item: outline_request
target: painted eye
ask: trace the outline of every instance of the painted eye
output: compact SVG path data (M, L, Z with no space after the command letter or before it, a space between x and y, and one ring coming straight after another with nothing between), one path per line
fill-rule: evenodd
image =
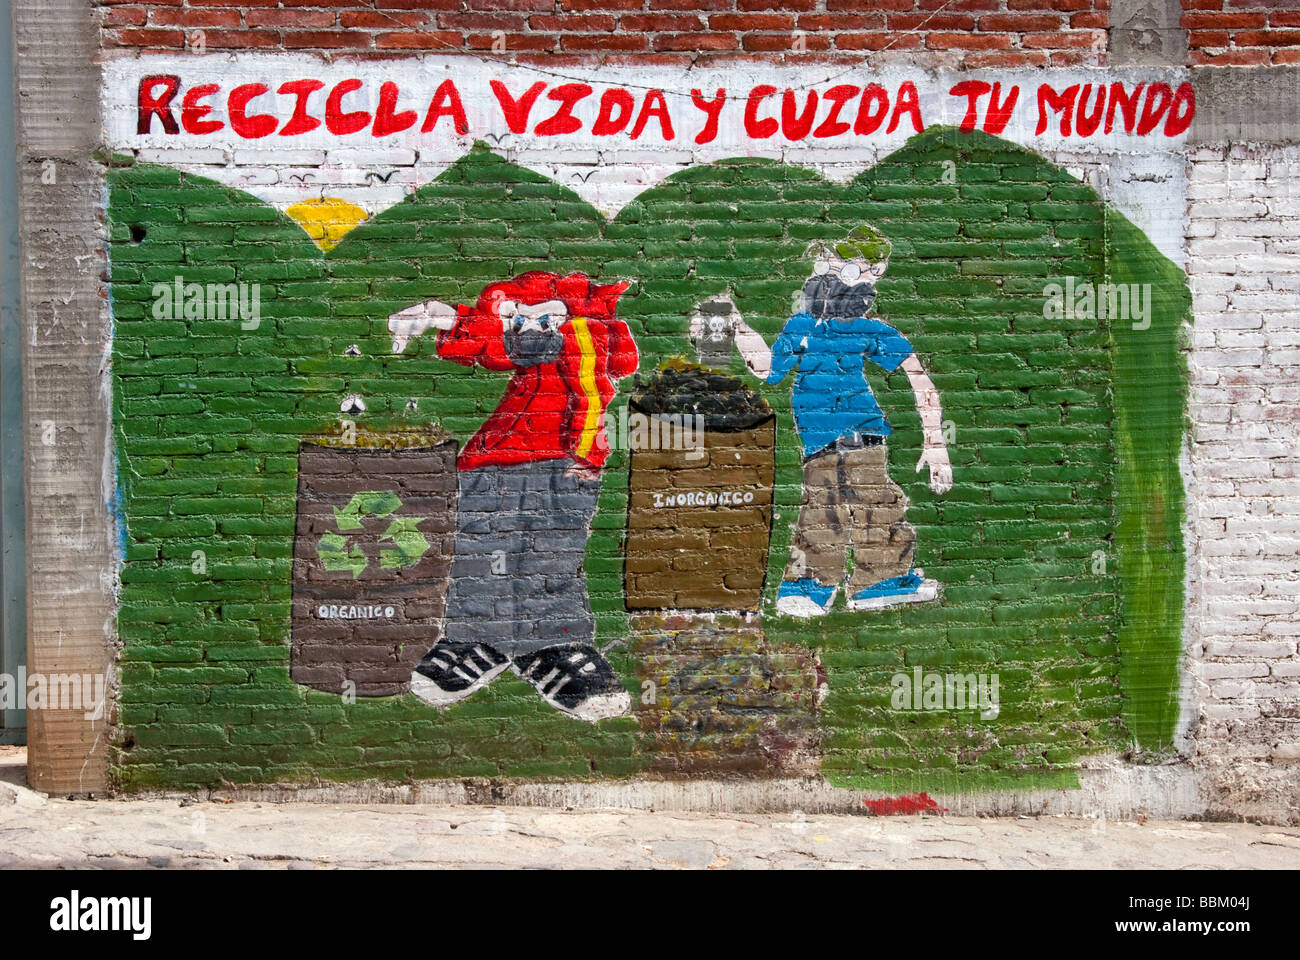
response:
M814 263L813 272L817 275L825 275L829 269L829 263L824 260L818 260Z
M862 274L861 267L855 263L847 263L841 268L839 276L842 281L849 284L856 282Z
M513 325L516 330L521 329L525 322L524 316L516 314L513 318Z
M537 319L540 326L544 329L549 327L551 318L550 315L540 315Z

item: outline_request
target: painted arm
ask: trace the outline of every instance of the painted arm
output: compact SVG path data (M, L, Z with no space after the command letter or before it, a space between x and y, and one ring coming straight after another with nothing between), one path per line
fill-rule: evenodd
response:
M456 325L458 312L455 307L437 300L431 300L409 307L390 316L388 320L388 328L393 337L392 353L397 354L402 353L410 339L421 335L431 328L439 330L449 330Z
M466 366L477 364L492 370L510 370L515 368L505 352L500 321L494 317L474 313L464 306L455 307L437 300L430 300L395 313L388 319L388 327L393 336L393 354L402 353L410 340L432 329L437 331L437 353L439 357Z
M921 419L923 432L923 450L916 467L917 472L928 465L930 473L930 487L936 493L941 494L951 489L953 482L952 468L942 429L942 412L939 394L915 353L911 353L901 364L909 379Z

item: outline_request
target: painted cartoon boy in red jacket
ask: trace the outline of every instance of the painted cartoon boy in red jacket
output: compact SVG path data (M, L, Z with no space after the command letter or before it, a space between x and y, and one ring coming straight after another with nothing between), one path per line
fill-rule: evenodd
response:
M532 272L486 287L473 308L430 301L399 312L388 319L395 353L401 353L410 339L436 328L438 356L460 364L514 372L500 404L460 453L458 524L443 638L424 657L412 675L412 691L431 704L444 707L468 697L508 668L533 685L548 703L567 714L590 721L621 715L630 710L630 696L594 644L595 631L582 562L599 491L599 473L610 453L603 423L606 407L615 394L614 381L636 371L638 351L626 323L614 316L618 298L629 284L593 285L587 276Z

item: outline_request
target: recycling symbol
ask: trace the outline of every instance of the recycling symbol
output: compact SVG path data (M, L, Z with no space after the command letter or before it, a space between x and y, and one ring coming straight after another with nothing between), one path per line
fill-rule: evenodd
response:
M363 530L367 519L383 520L398 510L402 504L398 496L390 491L363 491L354 495L345 508L333 507L338 533L323 533L316 545L317 553L326 571L350 570L356 579L372 561L361 544L350 540L345 534ZM379 538L379 564L381 569L389 570L415 566L431 545L417 528L426 518L416 517L394 518Z

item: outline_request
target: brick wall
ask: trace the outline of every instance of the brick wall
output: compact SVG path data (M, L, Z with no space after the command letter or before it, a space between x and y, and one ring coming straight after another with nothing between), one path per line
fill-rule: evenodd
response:
M99 2L103 5L104 44L110 47L180 50L197 30L208 49L277 49L331 52L478 52L515 56L567 54L572 56L753 54L771 56L860 55L888 50L971 67L1071 65L1105 62L1108 0L883 0L867 10L852 0L718 0L481 0L465 3L454 0L295 0L286 4L211 0L182 2Z
M1192 496L1198 551L1199 598L1193 652L1204 691L1195 739L1197 756L1211 765L1231 767L1234 761L1289 761L1300 755L1300 678L1297 559L1300 549L1300 460L1297 456L1297 365L1300 361L1300 314L1297 310L1297 268L1300 264L1300 202L1292 185L1300 166L1297 148L1201 148L1190 158L1189 265L1196 317L1192 363Z
M1182 0L1181 26L1188 31L1189 63L1219 66L1251 66L1300 63L1300 6L1288 0Z
M1118 385L1095 320L1046 320L1040 291L1053 276L1101 277L1105 215L1090 189L1017 149L978 136L916 144L861 176L848 190L777 164L704 166L642 195L610 223L540 178L483 153L361 228L323 258L293 224L246 195L142 163L112 173L114 368L127 541L119 635L125 643L121 718L129 733L121 775L132 785L344 776L601 776L643 770L695 775L743 770L768 775L820 769L847 784L906 783L957 790L961 783L1067 782L1078 756L1121 742L1117 660L1124 553L1108 543L1115 524L1114 404L1139 402ZM769 339L780 330L807 237L834 238L860 220L884 229L896 245L880 308L924 356L951 422L958 486L938 498L911 468L920 434L907 383L872 378L896 428L892 473L904 485L919 538L917 562L946 585L942 611L835 615L811 625L775 616L772 607L802 489L788 389L768 389L781 438L764 644L738 624L722 648L708 619L629 624L624 618L620 542L627 483L624 460L611 461L587 567L603 643L635 638L611 660L653 693L634 710L641 731L616 723L555 742L526 687L500 682L467 709L441 715L404 701L363 701L353 708L287 682L285 633L295 499L295 454L302 439L332 431L340 395L357 390L367 403L366 427L410 430L431 420L463 441L496 403L490 386L430 357L413 366L388 362L383 316L431 296L466 304L492 279L540 268L640 279L620 309L638 343L646 376L664 359L693 356L683 319L697 302L729 289ZM890 706L892 676L951 667L1001 675L1003 725L962 734L954 757L952 729ZM156 316L157 285L183 275L187 282L260 283L264 321L259 330L231 338L226 323ZM819 735L810 737L813 698L829 695ZM945 160L954 163L956 183L938 182ZM206 569L197 575L190 558L203 550ZM1167 333L1179 313L1156 318ZM820 667L797 653L820 650Z
M1085 757L1140 745L1167 756L1178 711L1192 715L1192 758L1226 780L1296 758L1296 635L1292 388L1286 384L1295 334L1291 179L1296 151L1202 148L1188 159L1188 271L1194 296L1188 529L1194 541L1188 628L1196 685L1178 697L1181 484L1176 479L1183 381L1176 331L1185 318L1184 275L1154 254L1148 241L1060 167L1003 140L933 134L865 160L849 186L774 161L704 164L678 152L669 182L654 150L558 158L545 176L482 145L430 183L414 149L120 151L109 177L114 400L124 526L119 784L129 787L360 777L602 778L824 775L837 785L884 790L1070 785ZM393 358L382 321L429 296L470 305L486 284L529 269L579 270L603 281L637 280L620 305L648 373L663 361L693 357L685 319L702 300L729 291L769 342L783 325L809 239L834 240L860 221L881 227L896 250L878 305L923 357L953 428L954 491L940 498L914 470L921 427L904 378L872 374L871 383L896 428L888 455L918 535L917 564L943 583L942 602L864 617L839 608L813 625L771 615L803 489L788 387L763 391L778 417L772 534L763 609L744 615L627 614L623 592L627 459L617 450L606 471L585 559L599 643L634 698L631 716L586 727L560 717L509 675L448 713L404 697L351 703L292 681L289 642L299 442L336 429L340 397L354 392L368 403L360 425L378 432L429 427L464 443L498 402L502 380L449 367L430 352ZM272 51L385 58L457 52L559 67L603 62L804 64L817 60L960 69L1107 65L1107 0L889 0L867 9L842 1L697 3L672 0L293 3L98 3L107 57L152 51ZM1292 63L1296 12L1240 0L1183 0L1190 64L1255 65ZM1152 332L1047 320L1044 284L1065 276L1154 284L1161 304ZM1003 710L992 723L894 708L889 684L913 670L999 672ZM156 283L258 282L268 323L255 335L153 314ZM381 205L332 250L321 250L284 211L300 179L342 198L377 176L411 198ZM594 175L621 193L603 212L568 190ZM1104 168L1112 154L1083 144L1079 165ZM1159 569L1162 589L1134 588L1132 571Z

